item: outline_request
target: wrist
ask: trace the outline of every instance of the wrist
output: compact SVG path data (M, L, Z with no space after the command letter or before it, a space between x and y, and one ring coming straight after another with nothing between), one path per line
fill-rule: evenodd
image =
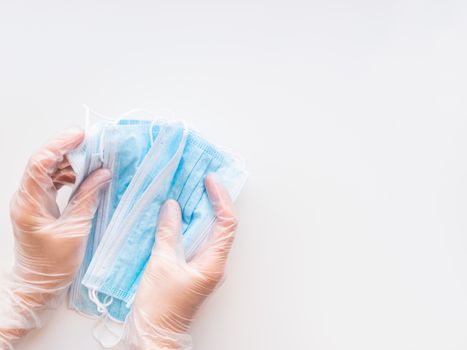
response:
M14 272L7 276L3 276L0 291L0 341L1 349L13 349L12 344L27 334L31 330L41 327L48 316L49 312L57 306L61 300L61 295L64 293L56 294L48 291L37 289L29 285L18 279Z
M25 303L23 297L17 293L13 283L7 278L5 278L5 282L0 291L0 313L2 317L0 319L0 344L3 346L0 348L13 349L12 344L27 334L32 329L38 326L33 312L28 311L29 309Z

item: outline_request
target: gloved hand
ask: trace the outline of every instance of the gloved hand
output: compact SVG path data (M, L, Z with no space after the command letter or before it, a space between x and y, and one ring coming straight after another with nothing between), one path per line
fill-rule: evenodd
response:
M110 170L100 169L91 174L81 185L61 214L56 202L57 190L64 185L74 183L74 174L66 159L66 154L75 148L82 142L84 135L83 130L70 130L60 135L48 143L30 159L25 171L19 188L11 201L11 217L15 242L15 262L6 284L1 286L4 296L0 296L0 349L12 349L12 343L30 330L40 326L46 310L53 309L72 281L83 259L87 239L98 203L99 191L111 178Z
M158 230L156 236L156 242L136 295L132 310L126 321L123 343L123 349L153 350L160 349L191 349L191 338L188 333L191 322L196 312L203 302L213 291L223 276L228 254L234 239L234 235L236 228L236 221L231 200L226 190L214 180L213 176L209 174L204 182L217 216L210 238L203 247L191 261L187 262L183 254L181 228L181 212L178 203L173 200L167 201L161 210Z

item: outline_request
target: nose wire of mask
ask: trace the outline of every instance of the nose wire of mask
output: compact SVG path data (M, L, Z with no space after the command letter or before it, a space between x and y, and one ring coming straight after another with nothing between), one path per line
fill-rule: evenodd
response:
M119 323L124 321L130 310L136 291L152 249L159 211L166 199L174 199L178 201L182 210L182 226L184 254L189 259L208 236L215 217L204 186L204 177L209 173L213 173L235 201L248 176L243 163L236 157L217 148L186 127L184 123L155 120L127 119L112 121L104 117L87 125L86 138L82 145L67 156L76 174L76 187L92 171L102 166L110 169L113 174L111 184L103 193L91 230L84 260L70 291L69 306L82 314L99 319L93 335L105 347L110 347L120 340L121 329Z

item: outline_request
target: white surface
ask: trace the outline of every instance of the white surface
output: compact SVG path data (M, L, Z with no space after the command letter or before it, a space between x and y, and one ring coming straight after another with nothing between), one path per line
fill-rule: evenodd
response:
M467 68L467 6L464 1L158 1L142 1L14 1L0 3L0 101L1 113L0 148L3 165L0 177L0 221L4 226L0 241L0 266L8 266L12 260L12 241L8 215L8 200L18 183L23 167L30 153L57 130L82 123L82 102L113 116L139 106L170 117L184 118L211 140L245 156L251 177L237 204L241 224L225 284L204 308L193 333L198 350L272 349L372 349L465 349L467 345ZM98 349L91 336L92 322L64 309L42 330L28 338L18 349Z

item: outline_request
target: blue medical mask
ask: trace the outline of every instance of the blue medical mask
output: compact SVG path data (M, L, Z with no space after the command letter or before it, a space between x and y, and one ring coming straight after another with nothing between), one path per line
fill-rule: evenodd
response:
M88 289L82 285L81 281L97 248L111 218L117 206L152 144L152 140L157 136L160 127L147 120L121 120L116 123L101 121L87 129L85 141L79 148L68 155L69 161L77 175L76 187L80 184L84 177L93 171L103 166L113 171L113 176L111 184L104 192L95 216L88 240L84 261L70 289L69 306L81 313L91 316L97 316L104 311L98 307L89 297ZM117 300L110 305L111 313L119 319L128 312L126 305ZM103 300L106 296L100 296Z
M86 130L86 134L85 141L75 150L67 155L69 161L76 174L75 191L78 186L89 173L103 166L101 154L101 144L100 144L102 133L105 128L105 123L96 123ZM87 289L81 285L81 281L86 271L93 254L93 247L96 240L96 219L102 215L102 199L101 197L93 222L91 230L89 234L84 258L81 266L70 288L69 301L69 307L87 315L98 315L97 306L90 301L87 295Z
M163 203L170 198L177 200L181 205L185 255L190 258L209 233L215 217L204 186L204 177L209 173L215 173L218 181L226 187L232 198L236 198L246 179L246 173L241 163L235 158L219 150L179 124L171 123L164 125L160 125L158 134L144 160L140 165L119 203L82 281L83 285L89 289L91 298L101 307L106 307L109 315L114 319L123 321L129 310L153 246L159 211ZM114 304L118 306L118 311L113 310Z

